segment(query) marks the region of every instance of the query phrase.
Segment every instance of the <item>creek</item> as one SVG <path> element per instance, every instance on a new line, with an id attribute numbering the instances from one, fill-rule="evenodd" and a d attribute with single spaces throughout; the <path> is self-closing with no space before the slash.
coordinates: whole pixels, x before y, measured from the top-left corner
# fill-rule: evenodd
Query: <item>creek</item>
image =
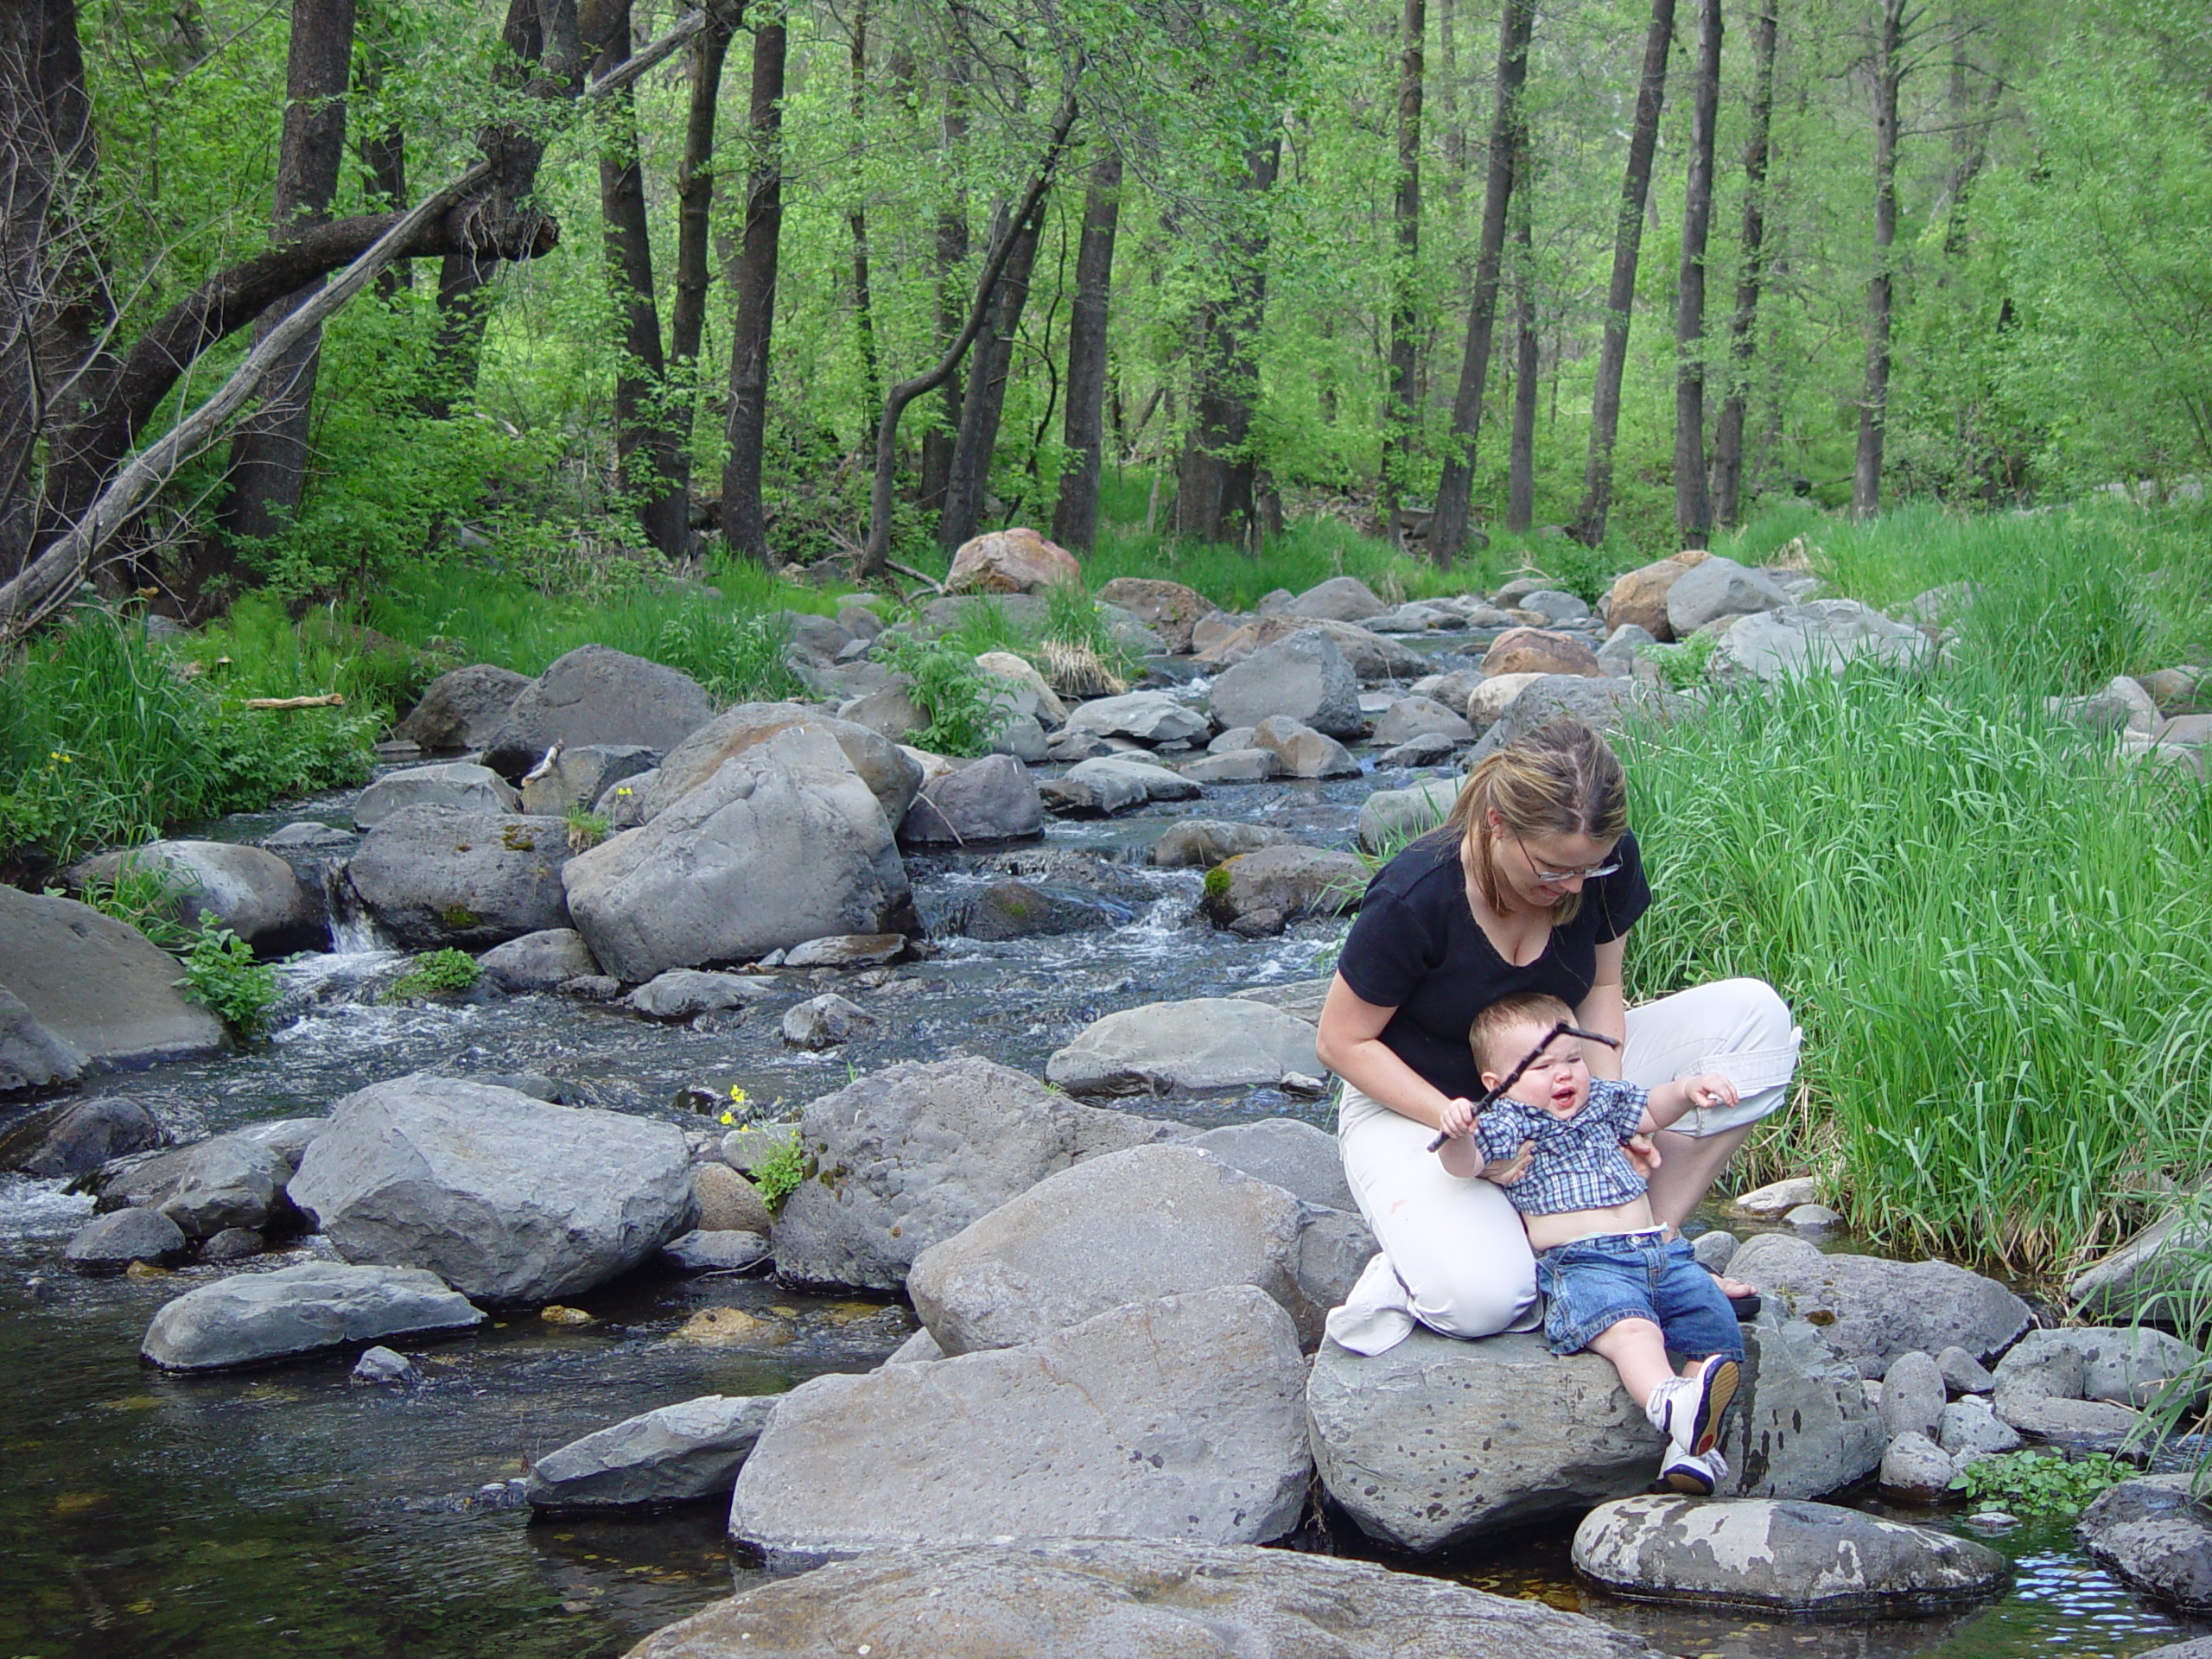
<path id="1" fill-rule="evenodd" d="M 0 1177 L 0 1655 L 11 1659 L 204 1659 L 244 1654 L 328 1659 L 600 1659 L 757 1576 L 725 1548 L 717 1504 L 630 1521 L 531 1520 L 504 1489 L 531 1457 L 626 1415 L 699 1395 L 777 1393 L 823 1371 L 869 1370 L 914 1328 L 898 1304 L 798 1294 L 767 1280 L 635 1276 L 574 1300 L 594 1322 L 557 1327 L 523 1314 L 443 1344 L 399 1343 L 425 1373 L 412 1392 L 350 1383 L 351 1353 L 230 1376 L 173 1376 L 141 1365 L 137 1348 L 156 1307 L 222 1269 L 86 1280 L 60 1267 L 60 1248 L 91 1208 L 53 1183 Z M 709 1016 L 698 1030 L 548 996 L 401 1006 L 378 1000 L 403 959 L 372 950 L 299 958 L 283 969 L 284 1001 L 273 1040 L 243 1056 L 115 1078 L 182 1140 L 270 1118 L 317 1115 L 363 1084 L 427 1067 L 467 1077 L 549 1076 L 570 1100 L 715 1127 L 676 1103 L 683 1090 L 795 1110 L 862 1071 L 968 1050 L 1040 1075 L 1048 1054 L 1099 1014 L 1147 1002 L 1294 982 L 1327 972 L 1342 925 L 1306 924 L 1277 938 L 1248 942 L 1193 919 L 1199 876 L 1140 862 L 1173 813 L 1262 821 L 1322 844 L 1347 845 L 1359 801 L 1413 774 L 1211 788 L 1204 801 L 1098 823 L 1054 822 L 1040 845 L 908 860 L 935 953 L 857 997 L 880 1023 L 858 1040 L 820 1056 L 783 1045 L 780 1009 L 818 988 L 805 982 L 741 1017 Z M 2019 1569 L 2003 1601 L 1946 1618 L 1830 1626 L 1633 1607 L 1577 1586 L 1560 1537 L 1410 1566 L 1508 1594 L 1535 1596 L 1642 1632 L 1662 1650 L 1747 1659 L 1988 1659 L 2048 1653 L 2119 1659 L 2200 1631 L 2123 1592 L 2055 1529 L 1997 1537 Z M 985 944 L 944 931 L 968 893 L 1007 871 L 1096 897 L 1113 925 L 1062 937 Z M 1219 1099 L 1116 1103 L 1201 1125 L 1287 1114 L 1331 1127 L 1330 1105 L 1263 1089 Z M 768 1319 L 783 1340 L 759 1349 L 702 1347 L 673 1336 L 690 1315 L 724 1306 Z M 200 826 L 195 834 L 253 840 L 302 817 L 345 824 L 350 797 Z M 1341 1516 L 1320 1547 L 1372 1554 Z"/>

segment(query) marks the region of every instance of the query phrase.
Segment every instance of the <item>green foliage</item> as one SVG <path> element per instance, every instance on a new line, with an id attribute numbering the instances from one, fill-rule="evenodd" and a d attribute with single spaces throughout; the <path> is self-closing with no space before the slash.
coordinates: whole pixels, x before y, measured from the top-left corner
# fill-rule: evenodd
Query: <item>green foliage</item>
<path id="1" fill-rule="evenodd" d="M 607 819 L 580 805 L 574 805 L 568 809 L 564 819 L 567 844 L 572 852 L 582 852 L 604 842 L 611 830 Z"/>
<path id="2" fill-rule="evenodd" d="M 906 632 L 887 630 L 877 638 L 876 652 L 899 672 L 909 677 L 907 694 L 930 722 L 916 741 L 919 747 L 950 756 L 976 756 L 985 753 L 1012 717 L 1011 691 L 1006 683 L 976 665 L 972 653 L 943 641 L 923 640 Z"/>
<path id="3" fill-rule="evenodd" d="M 238 1036 L 249 1041 L 264 1034 L 278 993 L 275 967 L 256 963 L 251 946 L 204 910 L 182 957 L 183 976 L 177 982 L 188 996 L 209 1008 Z"/>
<path id="4" fill-rule="evenodd" d="M 390 996 L 396 1001 L 464 992 L 476 986 L 482 972 L 479 963 L 464 950 L 449 947 L 416 955 L 410 971 L 391 986 Z"/>
<path id="5" fill-rule="evenodd" d="M 156 944 L 175 954 L 186 949 L 194 938 L 194 931 L 180 925 L 175 918 L 181 890 L 173 876 L 160 865 L 138 865 L 134 855 L 125 855 L 112 879 L 87 880 L 78 895 L 80 901 L 140 931 Z"/>
<path id="6" fill-rule="evenodd" d="M 1656 664 L 1666 684 L 1675 690 L 1684 690 L 1704 684 L 1710 659 L 1719 640 L 1719 631 L 1705 630 L 1678 644 L 1649 644 L 1638 647 L 1638 654 Z"/>
<path id="7" fill-rule="evenodd" d="M 2089 1453 L 2072 1461 L 2055 1452 L 2039 1449 L 2019 1451 L 1982 1459 L 1968 1465 L 1951 1484 L 1982 1510 L 1999 1510 L 2029 1518 L 2070 1520 L 2107 1489 L 2138 1472 L 2128 1465 L 2104 1453 Z"/>
<path id="8" fill-rule="evenodd" d="M 1226 898 L 1231 884 L 1231 878 L 1225 864 L 1213 866 L 1206 871 L 1202 881 L 1202 897 L 1207 903 L 1217 903 Z"/>
<path id="9" fill-rule="evenodd" d="M 812 1160 L 804 1153 L 798 1132 L 795 1128 L 787 1138 L 753 1166 L 749 1178 L 772 1211 L 779 1211 L 785 1198 L 812 1174 Z"/>

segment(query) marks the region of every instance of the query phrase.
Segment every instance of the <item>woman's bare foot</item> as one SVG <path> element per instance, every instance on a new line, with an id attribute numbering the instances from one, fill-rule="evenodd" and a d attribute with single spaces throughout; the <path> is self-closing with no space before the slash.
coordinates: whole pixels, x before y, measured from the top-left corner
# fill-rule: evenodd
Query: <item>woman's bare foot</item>
<path id="1" fill-rule="evenodd" d="M 1714 1278 L 1723 1294 L 1732 1300 L 1758 1294 L 1756 1287 L 1749 1283 L 1717 1273 Z"/>

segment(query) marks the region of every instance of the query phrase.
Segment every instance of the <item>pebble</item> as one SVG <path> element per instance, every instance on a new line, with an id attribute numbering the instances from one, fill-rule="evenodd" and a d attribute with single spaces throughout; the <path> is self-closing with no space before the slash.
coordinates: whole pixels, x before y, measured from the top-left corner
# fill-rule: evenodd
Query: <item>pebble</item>
<path id="1" fill-rule="evenodd" d="M 409 1359 L 387 1347 L 378 1345 L 364 1351 L 351 1374 L 351 1381 L 371 1384 L 414 1386 L 421 1382 L 421 1373 Z"/>
<path id="2" fill-rule="evenodd" d="M 1824 1230 L 1835 1225 L 1843 1219 L 1838 1211 L 1816 1202 L 1797 1205 L 1787 1211 L 1783 1219 L 1788 1224 L 1804 1231 Z"/>
<path id="3" fill-rule="evenodd" d="M 547 1306 L 540 1310 L 539 1318 L 543 1323 L 557 1326 L 582 1326 L 596 1323 L 594 1317 L 583 1310 L 570 1306 L 555 1304 Z"/>

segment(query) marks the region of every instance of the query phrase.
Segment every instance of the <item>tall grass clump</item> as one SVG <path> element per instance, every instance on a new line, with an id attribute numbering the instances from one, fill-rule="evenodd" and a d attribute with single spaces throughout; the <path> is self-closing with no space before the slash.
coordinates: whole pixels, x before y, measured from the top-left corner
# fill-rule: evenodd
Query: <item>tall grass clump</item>
<path id="1" fill-rule="evenodd" d="M 1868 1240 L 1892 1252 L 1936 1251 L 2020 1273 L 2058 1273 L 2132 1232 L 2174 1185 L 2198 1179 L 2212 1162 L 2212 1116 L 2201 1058 L 2212 1042 L 2212 793 L 2188 770 L 2128 759 L 2113 741 L 2048 724 L 2034 705 L 1973 675 L 1918 684 L 1857 672 L 1726 696 L 1672 728 L 1641 728 L 1626 747 L 1632 802 L 1656 897 L 1630 957 L 1632 997 L 1651 997 L 1723 976 L 1765 977 L 1789 1001 L 1807 1035 L 1798 1106 L 1755 1145 L 1746 1174 L 1813 1168 Z"/>

